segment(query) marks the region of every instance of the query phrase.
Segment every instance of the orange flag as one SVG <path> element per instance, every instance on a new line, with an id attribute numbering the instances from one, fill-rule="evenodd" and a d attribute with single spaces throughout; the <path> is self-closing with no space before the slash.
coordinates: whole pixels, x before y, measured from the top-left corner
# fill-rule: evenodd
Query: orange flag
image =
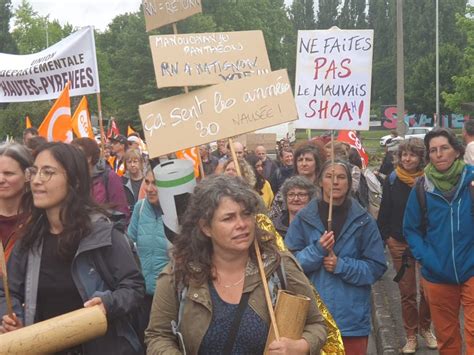
<path id="1" fill-rule="evenodd" d="M 89 138 L 94 139 L 94 135 L 93 133 L 92 126 L 89 113 L 87 100 L 85 96 L 83 97 L 78 105 L 72 118 L 72 129 L 76 136 L 80 138 L 85 137 Z"/>
<path id="2" fill-rule="evenodd" d="M 176 152 L 177 159 L 186 159 L 192 161 L 194 166 L 194 173 L 196 178 L 198 178 L 200 174 L 199 161 L 198 153 L 198 149 L 197 147 L 194 147 L 179 151 Z"/>
<path id="3" fill-rule="evenodd" d="M 60 141 L 68 143 L 72 141 L 72 134 L 71 113 L 69 91 L 69 82 L 67 83 L 61 94 L 55 102 L 47 115 L 41 124 L 38 130 L 39 131 L 39 135 L 44 137 L 49 141 Z"/>
<path id="4" fill-rule="evenodd" d="M 131 135 L 132 133 L 136 133 L 136 131 L 129 125 L 128 124 L 127 133 L 127 137 Z"/>
<path id="5" fill-rule="evenodd" d="M 25 124 L 26 128 L 31 128 L 32 126 L 31 120 L 30 119 L 28 115 L 27 115 L 25 119 Z"/>

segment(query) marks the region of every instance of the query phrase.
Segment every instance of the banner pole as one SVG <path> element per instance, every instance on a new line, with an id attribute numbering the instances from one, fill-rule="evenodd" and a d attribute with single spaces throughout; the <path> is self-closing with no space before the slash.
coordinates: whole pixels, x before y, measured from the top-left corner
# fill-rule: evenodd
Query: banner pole
<path id="1" fill-rule="evenodd" d="M 97 94 L 97 103 L 98 107 L 99 123 L 101 139 L 101 156 L 103 156 L 105 149 L 105 134 L 104 130 L 102 113 L 101 96 L 99 91 Z"/>

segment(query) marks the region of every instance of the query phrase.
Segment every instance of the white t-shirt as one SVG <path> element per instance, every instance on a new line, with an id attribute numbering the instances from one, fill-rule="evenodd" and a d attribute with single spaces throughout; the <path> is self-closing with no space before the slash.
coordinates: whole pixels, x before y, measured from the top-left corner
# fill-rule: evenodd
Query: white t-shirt
<path id="1" fill-rule="evenodd" d="M 465 163 L 467 164 L 474 165 L 474 141 L 473 141 L 468 144 L 467 144 L 465 153 L 464 158 Z"/>

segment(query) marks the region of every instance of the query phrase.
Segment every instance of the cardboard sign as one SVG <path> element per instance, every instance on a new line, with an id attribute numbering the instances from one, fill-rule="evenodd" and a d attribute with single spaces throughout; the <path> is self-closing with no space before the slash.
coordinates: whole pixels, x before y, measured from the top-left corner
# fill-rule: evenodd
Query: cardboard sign
<path id="1" fill-rule="evenodd" d="M 158 28 L 171 23 L 177 22 L 198 13 L 202 12 L 201 0 L 143 0 L 142 3 L 147 31 Z"/>
<path id="2" fill-rule="evenodd" d="M 158 88 L 177 86 L 193 86 L 217 84 L 227 81 L 271 72 L 271 68 L 267 53 L 263 35 L 261 31 L 243 31 L 239 32 L 207 33 L 150 36 L 150 44 L 155 71 L 156 80 Z"/>
<path id="3" fill-rule="evenodd" d="M 204 88 L 185 94 L 167 98 L 139 106 L 139 111 L 150 156 L 154 157 L 225 138 L 290 121 L 297 119 L 297 114 L 291 87 L 286 70 L 280 70 L 267 74 L 243 79 Z"/>
<path id="4" fill-rule="evenodd" d="M 86 95 L 100 92 L 99 77 L 98 72 L 93 27 L 84 27 L 51 46 L 37 53 L 25 55 L 0 54 L 0 102 L 24 102 L 55 99 L 61 94 L 68 81 L 72 82 L 69 89 L 70 96 Z"/>
<path id="5" fill-rule="evenodd" d="M 349 30 L 329 29 L 331 30 L 298 31 L 297 56 L 295 87 L 295 98 L 298 110 L 299 119 L 296 123 L 296 128 L 363 130 L 369 130 L 372 62 L 373 40 L 373 30 Z"/>

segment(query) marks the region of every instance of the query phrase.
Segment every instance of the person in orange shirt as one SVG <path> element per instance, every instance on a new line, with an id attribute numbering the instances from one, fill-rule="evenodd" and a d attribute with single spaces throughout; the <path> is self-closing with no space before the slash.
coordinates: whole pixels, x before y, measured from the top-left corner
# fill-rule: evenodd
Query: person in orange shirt
<path id="1" fill-rule="evenodd" d="M 111 138 L 112 156 L 108 160 L 109 164 L 117 175 L 121 176 L 125 173 L 124 158 L 125 153 L 128 148 L 128 141 L 126 137 L 122 135 L 118 135 Z"/>

